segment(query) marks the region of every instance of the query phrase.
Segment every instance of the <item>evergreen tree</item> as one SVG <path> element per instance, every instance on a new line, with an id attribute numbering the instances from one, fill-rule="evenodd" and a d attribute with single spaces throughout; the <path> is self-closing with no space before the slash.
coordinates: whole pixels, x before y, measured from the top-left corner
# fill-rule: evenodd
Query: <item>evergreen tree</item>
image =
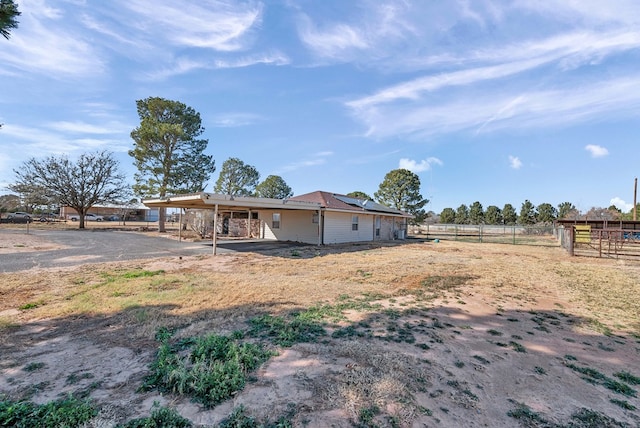
<path id="1" fill-rule="evenodd" d="M 478 200 L 471 205 L 469 212 L 469 223 L 477 225 L 484 223 L 484 217 L 485 215 L 482 204 Z"/>
<path id="2" fill-rule="evenodd" d="M 267 198 L 284 199 L 289 198 L 294 195 L 291 187 L 289 187 L 282 177 L 274 175 L 269 175 L 265 180 L 256 186 L 256 196 Z"/>
<path id="3" fill-rule="evenodd" d="M 518 217 L 518 223 L 522 225 L 532 225 L 536 223 L 536 217 L 535 206 L 528 200 L 524 200 L 526 201 L 522 203 L 520 213 Z"/>
<path id="4" fill-rule="evenodd" d="M 440 223 L 447 224 L 451 224 L 455 223 L 456 211 L 452 208 L 449 207 L 444 209 L 443 210 L 440 214 Z"/>
<path id="5" fill-rule="evenodd" d="M 21 13 L 18 9 L 16 2 L 12 0 L 0 0 L 0 34 L 7 39 L 11 38 L 10 37 L 10 30 L 18 27 L 18 23 L 17 18 Z"/>
<path id="6" fill-rule="evenodd" d="M 454 222 L 457 224 L 468 224 L 469 222 L 469 209 L 464 203 L 457 208 Z"/>
<path id="7" fill-rule="evenodd" d="M 543 203 L 537 206 L 537 212 L 537 217 L 536 215 L 537 222 L 549 224 L 554 222 L 557 218 L 557 211 L 551 204 L 547 203 Z"/>
<path id="8" fill-rule="evenodd" d="M 391 171 L 385 175 L 383 182 L 379 185 L 379 189 L 374 195 L 378 202 L 384 205 L 400 210 L 404 211 L 414 216 L 411 222 L 414 224 L 420 224 L 426 219 L 426 213 L 423 207 L 429 202 L 420 195 L 420 179 L 416 174 L 406 169 L 397 169 Z"/>
<path id="9" fill-rule="evenodd" d="M 374 199 L 370 196 L 364 192 L 360 191 L 355 191 L 351 192 L 348 192 L 346 196 L 357 198 L 359 199 L 373 201 Z"/>
<path id="10" fill-rule="evenodd" d="M 260 175 L 255 167 L 246 164 L 241 160 L 237 158 L 229 158 L 223 163 L 219 177 L 215 185 L 214 192 L 234 196 L 249 196 L 254 194 Z"/>
<path id="11" fill-rule="evenodd" d="M 503 220 L 502 211 L 496 206 L 492 205 L 487 207 L 484 217 L 486 224 L 496 225 L 503 224 Z"/>
<path id="12" fill-rule="evenodd" d="M 563 219 L 567 218 L 570 214 L 575 212 L 576 210 L 575 206 L 571 203 L 569 202 L 564 202 L 558 205 L 557 216 L 558 219 Z"/>
<path id="13" fill-rule="evenodd" d="M 508 203 L 504 205 L 502 212 L 503 220 L 504 224 L 509 225 L 515 225 L 517 221 L 517 214 L 514 207 L 510 204 L 509 205 Z"/>
<path id="14" fill-rule="evenodd" d="M 142 198 L 156 197 L 163 198 L 170 194 L 193 193 L 203 191 L 206 183 L 215 169 L 215 162 L 212 156 L 204 154 L 208 144 L 208 139 L 197 139 L 204 132 L 199 113 L 182 103 L 157 97 L 151 97 L 136 101 L 137 109 L 141 124 L 130 133 L 134 143 L 134 149 L 128 152 L 134 159 L 134 163 L 138 170 L 135 176 L 134 192 Z M 166 213 L 164 208 L 159 209 L 159 231 L 164 233 Z"/>

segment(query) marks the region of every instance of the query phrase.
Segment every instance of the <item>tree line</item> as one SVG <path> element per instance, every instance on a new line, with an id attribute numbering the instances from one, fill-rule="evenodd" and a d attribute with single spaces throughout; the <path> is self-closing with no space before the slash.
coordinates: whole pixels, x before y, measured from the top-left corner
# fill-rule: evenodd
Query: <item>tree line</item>
<path id="1" fill-rule="evenodd" d="M 456 209 L 448 207 L 442 210 L 435 220 L 440 223 L 449 224 L 470 224 L 477 225 L 481 224 L 496 225 L 521 225 L 525 226 L 538 224 L 547 225 L 559 219 L 565 219 L 578 221 L 583 220 L 632 220 L 633 210 L 625 213 L 613 205 L 607 208 L 591 208 L 587 213 L 582 213 L 570 202 L 562 202 L 556 207 L 549 203 L 543 203 L 536 206 L 528 200 L 524 200 L 518 212 L 512 204 L 507 203 L 501 208 L 492 204 L 485 209 L 478 200 L 469 206 L 462 204 Z M 430 213 L 435 217 L 435 213 Z"/>

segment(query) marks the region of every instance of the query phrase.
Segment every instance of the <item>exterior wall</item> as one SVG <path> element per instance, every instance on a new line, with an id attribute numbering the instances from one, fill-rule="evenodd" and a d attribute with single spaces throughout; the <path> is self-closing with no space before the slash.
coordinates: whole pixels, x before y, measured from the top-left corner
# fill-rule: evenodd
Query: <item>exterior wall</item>
<path id="1" fill-rule="evenodd" d="M 331 212 L 323 211 L 324 235 L 323 244 L 337 244 L 355 242 L 362 242 L 378 240 L 390 240 L 397 239 L 399 230 L 406 230 L 403 219 L 385 216 L 378 216 L 362 212 Z M 319 224 L 313 221 L 318 212 L 310 211 L 281 210 L 277 211 L 263 210 L 259 211 L 260 229 L 259 237 L 264 239 L 299 242 L 313 244 L 319 244 Z M 275 230 L 272 226 L 273 213 L 280 213 L 280 228 Z M 358 215 L 358 231 L 352 230 L 352 215 Z M 379 236 L 374 235 L 376 227 L 375 220 L 376 216 L 380 218 L 380 232 Z"/>
<path id="2" fill-rule="evenodd" d="M 283 241 L 292 241 L 313 244 L 318 244 L 319 240 L 318 233 L 318 223 L 313 223 L 314 211 L 296 210 L 264 210 L 259 212 L 259 219 L 261 222 L 261 238 Z M 275 230 L 272 226 L 273 213 L 280 213 L 280 228 Z"/>
<path id="3" fill-rule="evenodd" d="M 355 242 L 370 241 L 374 241 L 374 216 L 366 213 L 356 213 L 324 212 L 324 244 L 333 244 Z M 358 231 L 352 231 L 352 215 L 358 215 Z"/>

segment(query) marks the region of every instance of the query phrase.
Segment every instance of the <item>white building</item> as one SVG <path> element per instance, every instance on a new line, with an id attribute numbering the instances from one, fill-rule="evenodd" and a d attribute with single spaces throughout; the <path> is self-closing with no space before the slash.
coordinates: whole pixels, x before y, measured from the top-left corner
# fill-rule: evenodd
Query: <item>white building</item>
<path id="1" fill-rule="evenodd" d="M 292 241 L 319 245 L 384 240 L 405 239 L 408 219 L 413 217 L 409 214 L 374 202 L 323 191 L 317 191 L 283 200 L 266 198 L 246 197 L 204 193 L 171 196 L 160 199 L 143 200 L 146 206 L 154 208 L 165 207 L 176 208 L 209 209 L 216 211 L 219 221 L 221 213 L 242 213 L 241 217 L 246 221 L 258 222 L 258 238 L 282 241 Z M 245 227 L 247 231 L 257 229 L 253 223 L 251 228 Z M 220 227 L 215 228 L 220 231 Z"/>

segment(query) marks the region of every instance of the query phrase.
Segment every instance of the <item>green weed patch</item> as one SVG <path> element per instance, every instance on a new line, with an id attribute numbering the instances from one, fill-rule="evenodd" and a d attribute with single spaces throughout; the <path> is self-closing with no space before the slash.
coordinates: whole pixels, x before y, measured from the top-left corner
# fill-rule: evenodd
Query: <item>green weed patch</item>
<path id="1" fill-rule="evenodd" d="M 67 398 L 40 405 L 28 402 L 0 401 L 0 426 L 5 427 L 28 428 L 53 427 L 76 427 L 84 424 L 96 416 L 98 412 L 89 401 L 81 400 L 69 395 Z"/>
<path id="2" fill-rule="evenodd" d="M 183 428 L 189 428 L 193 426 L 191 422 L 180 415 L 173 409 L 165 407 L 161 407 L 155 403 L 152 411 L 151 416 L 132 420 L 123 425 L 119 425 L 118 428 L 153 428 L 160 427 Z"/>
<path id="3" fill-rule="evenodd" d="M 250 321 L 251 328 L 249 334 L 268 339 L 281 346 L 289 347 L 296 343 L 307 342 L 315 342 L 317 338 L 326 334 L 324 327 L 317 321 L 318 317 L 314 314 L 304 313 L 295 314 L 289 319 L 280 316 L 264 315 L 252 318 Z"/>
<path id="4" fill-rule="evenodd" d="M 144 380 L 142 390 L 157 390 L 188 396 L 208 407 L 218 404 L 244 388 L 247 381 L 247 375 L 275 354 L 266 350 L 260 345 L 249 343 L 241 343 L 238 339 L 214 334 L 199 338 L 171 343 L 169 332 L 163 331 L 156 335 L 161 341 L 155 360 L 150 366 L 151 372 Z"/>

